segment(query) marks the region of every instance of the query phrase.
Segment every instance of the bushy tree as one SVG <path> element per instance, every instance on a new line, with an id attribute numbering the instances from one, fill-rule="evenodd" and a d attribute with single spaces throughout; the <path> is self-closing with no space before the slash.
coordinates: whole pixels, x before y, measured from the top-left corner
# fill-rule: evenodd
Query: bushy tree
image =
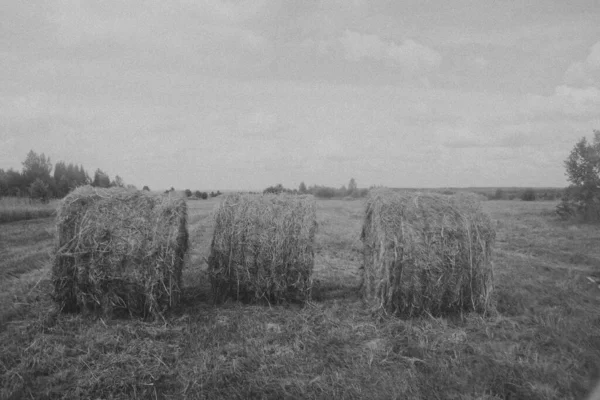
<path id="1" fill-rule="evenodd" d="M 4 196 L 8 194 L 7 176 L 6 172 L 2 169 L 0 169 L 0 196 Z"/>
<path id="2" fill-rule="evenodd" d="M 357 184 L 354 178 L 351 178 L 348 185 L 347 191 L 347 195 L 349 196 L 353 196 L 357 191 Z"/>
<path id="3" fill-rule="evenodd" d="M 208 197 L 208 193 L 206 192 L 202 192 L 198 190 L 197 190 L 194 192 L 194 196 L 200 199 L 206 200 Z"/>
<path id="4" fill-rule="evenodd" d="M 146 185 L 144 185 L 142 190 L 145 191 L 150 191 L 150 188 Z"/>
<path id="5" fill-rule="evenodd" d="M 521 195 L 521 200 L 526 201 L 535 201 L 536 199 L 536 195 L 535 191 L 531 188 L 526 188 Z"/>
<path id="6" fill-rule="evenodd" d="M 59 197 L 63 197 L 76 187 L 88 184 L 91 182 L 87 173 L 81 165 L 78 166 L 71 163 L 67 165 L 64 161 L 60 161 L 55 164 L 54 169 L 55 195 Z"/>
<path id="7" fill-rule="evenodd" d="M 307 188 L 304 182 L 301 182 L 299 186 L 299 188 L 298 190 L 300 194 L 304 194 L 307 193 Z"/>
<path id="8" fill-rule="evenodd" d="M 189 189 L 185 189 L 185 192 L 184 190 L 186 197 L 191 197 L 192 195 L 192 191 Z"/>
<path id="9" fill-rule="evenodd" d="M 116 175 L 114 181 L 113 180 L 110 184 L 111 187 L 121 187 L 121 188 L 125 187 L 125 183 L 122 178 L 118 175 Z"/>
<path id="10" fill-rule="evenodd" d="M 50 172 L 52 171 L 52 164 L 49 157 L 46 157 L 43 153 L 39 155 L 32 150 L 27 155 L 25 160 L 23 163 L 22 175 L 27 186 L 31 185 L 36 179 L 39 179 L 49 185 L 51 178 Z"/>
<path id="11" fill-rule="evenodd" d="M 498 200 L 502 200 L 504 197 L 504 191 L 502 189 L 498 188 L 498 190 L 497 188 L 493 197 L 493 199 Z"/>
<path id="12" fill-rule="evenodd" d="M 271 186 L 263 190 L 263 194 L 280 194 L 284 192 L 286 190 L 285 189 L 282 184 L 278 184 L 274 186 Z"/>
<path id="13" fill-rule="evenodd" d="M 20 196 L 27 192 L 27 187 L 26 182 L 23 176 L 20 172 L 16 171 L 11 168 L 5 172 L 5 176 L 7 189 L 7 196 Z"/>
<path id="14" fill-rule="evenodd" d="M 111 182 L 109 177 L 106 173 L 99 169 L 97 169 L 94 174 L 94 178 L 92 182 L 92 186 L 104 188 L 106 188 L 110 187 Z"/>
<path id="15" fill-rule="evenodd" d="M 596 221 L 600 220 L 600 130 L 595 130 L 593 139 L 591 143 L 584 137 L 575 145 L 565 163 L 567 179 L 572 183 L 566 190 L 562 200 L 557 209 L 559 215 L 566 217 L 578 215 L 589 221 Z"/>
<path id="16" fill-rule="evenodd" d="M 40 178 L 36 178 L 36 180 L 30 185 L 29 190 L 30 196 L 31 198 L 40 200 L 45 203 L 48 202 L 50 195 L 50 189 L 49 185 Z"/>

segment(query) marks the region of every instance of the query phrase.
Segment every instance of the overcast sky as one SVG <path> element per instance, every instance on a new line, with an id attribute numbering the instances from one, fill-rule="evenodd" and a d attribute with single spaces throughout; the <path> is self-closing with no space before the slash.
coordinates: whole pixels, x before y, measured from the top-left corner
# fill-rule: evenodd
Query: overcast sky
<path id="1" fill-rule="evenodd" d="M 339 187 L 354 177 L 360 187 L 379 185 L 398 187 L 493 186 L 566 186 L 563 162 L 578 139 L 600 128 L 600 3 L 596 0 L 542 0 L 504 1 L 462 0 L 374 1 L 328 0 L 221 1 L 213 0 L 41 1 L 3 0 L 0 5 L 0 169 L 19 168 L 29 150 L 47 154 L 54 161 L 81 163 L 91 173 L 98 168 L 138 186 L 148 185 L 153 189 L 261 189 L 278 183 L 294 188 L 301 182 Z"/>

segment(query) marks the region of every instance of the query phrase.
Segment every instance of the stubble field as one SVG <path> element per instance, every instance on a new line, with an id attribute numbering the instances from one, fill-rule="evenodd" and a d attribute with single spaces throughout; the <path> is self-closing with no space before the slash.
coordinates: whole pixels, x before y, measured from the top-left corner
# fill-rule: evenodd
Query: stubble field
<path id="1" fill-rule="evenodd" d="M 362 201 L 317 201 L 319 229 L 316 240 L 315 277 L 319 283 L 312 302 L 305 306 L 244 305 L 232 302 L 213 306 L 205 269 L 212 235 L 211 212 L 220 200 L 189 201 L 190 254 L 184 269 L 185 295 L 183 305 L 162 320 L 150 322 L 133 319 L 106 320 L 56 312 L 50 297 L 50 260 L 55 232 L 53 217 L 0 224 L 0 399 L 34 398 L 173 399 L 185 398 L 230 399 L 266 398 L 547 399 L 583 399 L 600 375 L 600 287 L 591 281 L 600 279 L 600 226 L 564 223 L 553 216 L 554 202 L 490 201 L 482 203 L 497 224 L 497 241 L 494 255 L 497 313 L 484 317 L 472 314 L 446 318 L 427 317 L 406 321 L 368 313 L 357 294 L 362 258 L 360 236 L 363 213 Z"/>

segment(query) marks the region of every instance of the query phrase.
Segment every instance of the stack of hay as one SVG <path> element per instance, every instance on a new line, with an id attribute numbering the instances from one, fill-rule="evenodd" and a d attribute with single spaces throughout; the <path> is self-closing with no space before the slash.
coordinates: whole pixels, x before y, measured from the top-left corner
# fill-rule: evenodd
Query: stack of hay
<path id="1" fill-rule="evenodd" d="M 209 272 L 215 300 L 220 301 L 229 296 L 245 302 L 264 300 L 277 303 L 284 301 L 307 301 L 310 297 L 312 272 L 314 265 L 314 241 L 316 230 L 316 205 L 313 196 L 279 195 L 271 195 L 231 194 L 221 202 L 215 217 L 215 228 L 209 260 Z"/>
<path id="2" fill-rule="evenodd" d="M 430 193 L 401 193 L 386 189 L 375 189 L 370 192 L 366 205 L 366 213 L 362 235 L 364 246 L 364 264 L 362 290 L 363 297 L 372 307 L 398 316 L 409 317 L 427 313 L 435 316 L 462 311 L 473 311 L 485 313 L 489 309 L 493 275 L 491 254 L 496 235 L 492 222 L 488 215 L 481 211 L 479 200 L 474 196 L 461 194 L 453 196 Z"/>
<path id="3" fill-rule="evenodd" d="M 133 315 L 156 315 L 178 304 L 182 289 L 181 278 L 185 255 L 188 249 L 187 208 L 185 201 L 179 198 L 152 195 L 146 192 L 119 188 L 103 189 L 87 186 L 78 188 L 63 199 L 57 214 L 58 241 L 52 268 L 54 287 L 54 297 L 63 311 L 96 310 L 109 315 L 114 311 L 124 310 Z"/>

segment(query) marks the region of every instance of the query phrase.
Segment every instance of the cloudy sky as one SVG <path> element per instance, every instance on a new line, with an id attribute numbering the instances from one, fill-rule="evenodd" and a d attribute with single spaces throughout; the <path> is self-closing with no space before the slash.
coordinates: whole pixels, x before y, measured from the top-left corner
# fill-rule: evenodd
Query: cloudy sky
<path id="1" fill-rule="evenodd" d="M 295 188 L 301 183 L 340 186 L 354 177 L 360 186 L 381 185 L 399 187 L 496 186 L 566 186 L 563 162 L 576 141 L 600 128 L 600 8 L 597 0 L 452 1 L 432 0 L 398 1 L 200 0 L 38 1 L 4 0 L 0 6 L 0 168 L 19 168 L 29 149 L 51 156 L 52 161 L 80 162 L 91 174 L 97 167 L 140 187 L 190 189 L 260 189 L 278 183 Z"/>

